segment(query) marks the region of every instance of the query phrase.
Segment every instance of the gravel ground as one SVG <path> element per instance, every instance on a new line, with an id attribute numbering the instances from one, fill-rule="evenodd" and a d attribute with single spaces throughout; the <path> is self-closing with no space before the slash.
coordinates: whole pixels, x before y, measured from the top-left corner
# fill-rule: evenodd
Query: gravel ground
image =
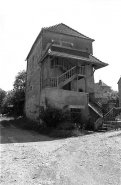
<path id="1" fill-rule="evenodd" d="M 40 135 L 34 132 L 25 131 L 17 128 L 13 127 L 6 128 L 2 127 L 1 130 L 2 135 L 1 138 L 2 143 L 0 148 L 1 150 L 1 177 L 0 181 L 1 185 L 38 185 L 121 185 L 121 130 L 103 133 L 96 133 L 88 135 L 72 138 L 57 140 L 53 140 L 45 136 Z"/>

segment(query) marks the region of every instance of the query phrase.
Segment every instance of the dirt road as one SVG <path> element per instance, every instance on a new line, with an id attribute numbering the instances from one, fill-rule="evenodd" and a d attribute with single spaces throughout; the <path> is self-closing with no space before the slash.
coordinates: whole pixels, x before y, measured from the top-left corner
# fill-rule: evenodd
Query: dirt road
<path id="1" fill-rule="evenodd" d="M 80 137 L 57 140 L 53 140 L 45 136 L 39 135 L 38 133 L 21 130 L 11 126 L 6 128 L 2 127 L 1 130 L 1 170 L 1 177 L 0 181 L 1 185 L 38 185 L 121 185 L 121 131 L 117 131 L 104 133 L 97 133 Z"/>

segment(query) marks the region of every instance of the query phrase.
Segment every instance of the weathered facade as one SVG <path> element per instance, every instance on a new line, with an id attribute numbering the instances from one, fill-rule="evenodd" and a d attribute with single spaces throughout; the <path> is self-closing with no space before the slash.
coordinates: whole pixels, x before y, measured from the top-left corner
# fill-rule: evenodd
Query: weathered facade
<path id="1" fill-rule="evenodd" d="M 118 86 L 119 98 L 119 107 L 121 107 L 121 76 L 118 82 Z"/>
<path id="2" fill-rule="evenodd" d="M 38 114 L 37 109 L 37 105 L 45 105 L 45 98 L 47 98 L 50 105 L 62 108 L 67 105 L 71 109 L 81 109 L 81 121 L 88 123 L 92 110 L 96 115 L 100 116 L 99 111 L 95 109 L 94 103 L 95 97 L 95 93 L 94 72 L 98 69 L 104 67 L 108 65 L 93 56 L 93 48 L 92 44 L 94 40 L 90 38 L 85 36 L 71 28 L 62 23 L 48 28 L 43 28 L 34 43 L 27 57 L 27 68 L 26 99 L 25 110 L 28 118 L 36 120 Z M 92 100 L 93 98 L 93 104 Z"/>

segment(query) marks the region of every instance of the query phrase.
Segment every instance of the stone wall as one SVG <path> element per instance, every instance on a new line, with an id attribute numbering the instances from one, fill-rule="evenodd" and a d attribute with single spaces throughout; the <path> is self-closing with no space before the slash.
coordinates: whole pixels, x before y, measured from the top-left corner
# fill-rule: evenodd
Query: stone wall
<path id="1" fill-rule="evenodd" d="M 86 92 L 90 93 L 94 93 L 94 78 L 93 69 L 91 65 L 86 65 Z"/>
<path id="2" fill-rule="evenodd" d="M 77 81 L 71 82 L 70 85 L 72 91 L 68 91 L 60 89 L 52 89 L 54 88 L 46 89 L 48 88 L 42 90 L 42 83 L 46 82 L 46 80 L 50 78 L 48 77 L 53 77 L 59 75 L 63 73 L 59 68 L 55 69 L 50 68 L 50 59 L 48 56 L 41 64 L 41 69 L 38 63 L 42 55 L 43 50 L 44 50 L 49 42 L 50 44 L 52 40 L 63 41 L 73 43 L 73 48 L 77 49 L 78 50 L 84 50 L 88 49 L 88 52 L 92 54 L 92 41 L 86 39 L 73 37 L 74 36 L 69 36 L 61 34 L 58 34 L 50 32 L 46 32 L 36 42 L 27 60 L 27 65 L 26 92 L 26 96 L 25 111 L 28 118 L 36 120 L 37 114 L 38 116 L 37 107 L 35 106 L 39 105 L 45 95 L 50 99 L 51 103 L 53 102 L 55 105 L 60 106 L 64 105 L 65 103 L 69 104 L 82 105 L 86 108 L 82 109 L 84 119 L 86 119 L 88 113 L 87 102 L 87 94 L 83 93 L 77 92 L 77 86 L 78 88 L 78 92 L 80 88 L 84 92 L 86 88 L 86 92 L 94 92 L 94 78 L 92 74 L 92 66 L 88 65 L 87 67 L 86 65 L 86 70 L 87 80 L 83 79 L 79 80 L 77 85 Z M 71 64 L 73 66 L 77 65 L 77 62 L 72 60 L 68 60 Z M 84 62 L 81 62 L 80 65 L 84 64 Z M 68 89 L 68 87 L 65 88 Z"/>
<path id="3" fill-rule="evenodd" d="M 43 88 L 40 99 L 40 103 L 41 105 L 45 105 L 45 98 L 47 98 L 48 102 L 50 105 L 55 106 L 59 108 L 63 108 L 65 106 L 73 105 L 77 105 L 77 107 L 80 106 L 82 110 L 82 119 L 85 123 L 88 119 L 88 114 L 89 116 L 88 107 L 88 94 L 83 92 L 72 91 L 62 90 L 64 89 L 50 88 L 48 87 L 44 89 Z"/>
<path id="4" fill-rule="evenodd" d="M 41 73 L 40 66 L 39 67 L 38 63 L 41 57 L 42 45 L 42 38 L 40 38 L 36 44 L 36 46 L 32 51 L 27 61 L 27 70 L 26 87 L 26 97 L 25 108 L 26 116 L 31 119 L 33 119 L 35 120 L 38 114 L 39 113 L 35 113 L 36 109 L 37 111 L 36 105 L 39 105 L 40 96 L 41 86 L 41 82 L 40 77 Z"/>
<path id="5" fill-rule="evenodd" d="M 118 83 L 118 87 L 119 97 L 119 105 L 121 108 L 121 78 L 120 78 Z"/>

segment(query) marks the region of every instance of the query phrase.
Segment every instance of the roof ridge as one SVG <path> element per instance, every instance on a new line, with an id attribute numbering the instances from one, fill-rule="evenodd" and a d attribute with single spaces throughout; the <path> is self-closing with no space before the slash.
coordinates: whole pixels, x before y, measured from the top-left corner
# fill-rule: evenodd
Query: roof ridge
<path id="1" fill-rule="evenodd" d="M 101 80 L 102 83 L 102 86 L 106 86 L 111 87 L 105 83 L 101 78 L 98 83 L 97 81 L 97 84 L 99 84 Z"/>
<path id="2" fill-rule="evenodd" d="M 61 24 L 63 23 L 58 23 L 60 24 L 56 24 L 52 26 L 44 27 L 41 29 L 47 29 L 52 28 Z"/>

